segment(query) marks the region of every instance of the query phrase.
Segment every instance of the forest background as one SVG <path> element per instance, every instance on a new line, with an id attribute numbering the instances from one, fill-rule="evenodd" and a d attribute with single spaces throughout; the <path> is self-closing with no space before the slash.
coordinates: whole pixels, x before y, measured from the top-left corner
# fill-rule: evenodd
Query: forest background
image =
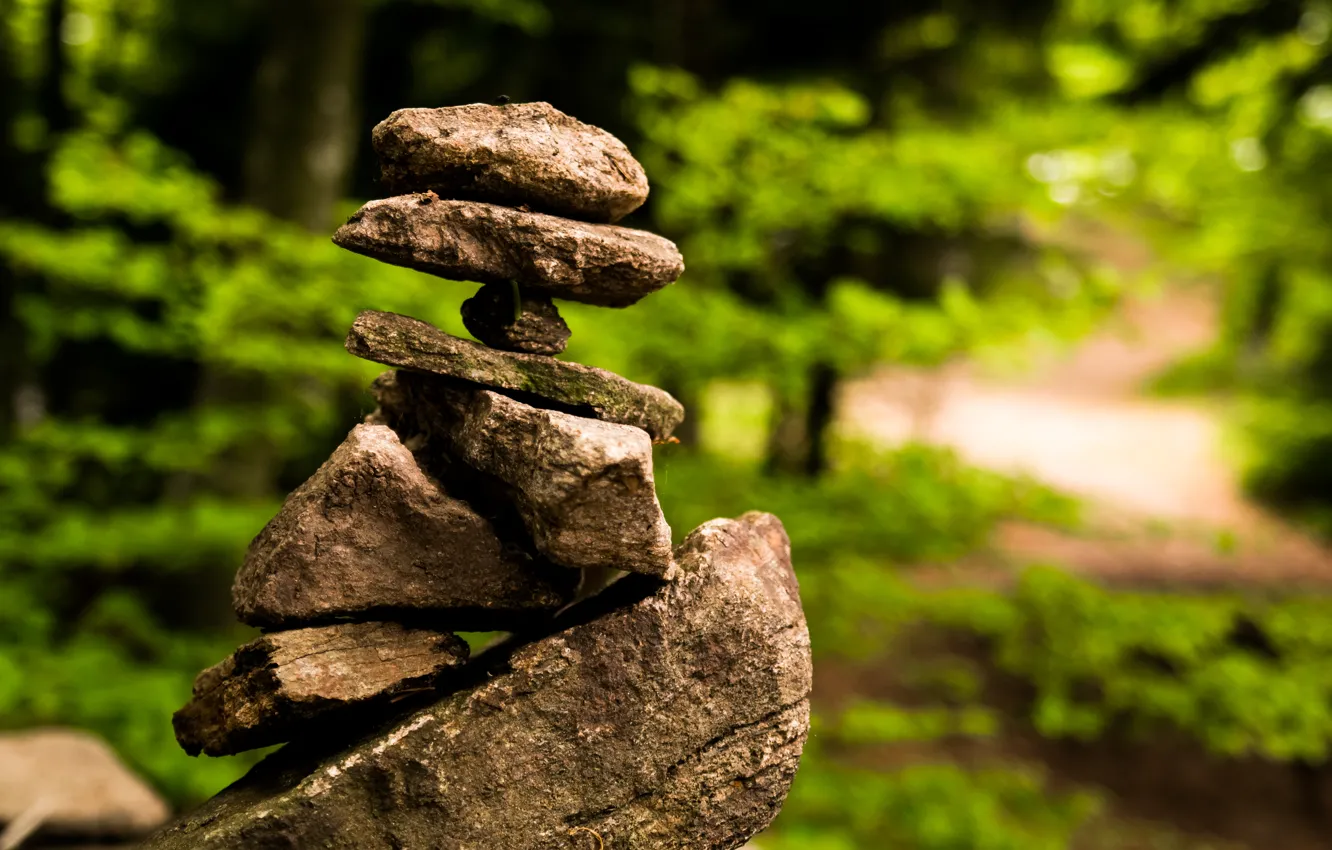
<path id="1" fill-rule="evenodd" d="M 926 442 L 871 446 L 838 425 L 846 382 L 887 366 L 932 369 L 965 361 L 1020 368 L 1033 351 L 1074 344 L 1131 299 L 1190 279 L 1220 306 L 1216 339 L 1157 377 L 1153 391 L 1224 400 L 1252 498 L 1314 537 L 1332 530 L 1332 5 L 1291 0 L 957 0 L 941 3 L 541 0 L 0 0 L 0 727 L 69 724 L 96 730 L 179 808 L 201 800 L 241 774 L 254 758 L 191 760 L 176 747 L 167 718 L 187 697 L 192 676 L 244 638 L 228 611 L 229 583 L 249 540 L 371 406 L 364 389 L 378 369 L 344 354 L 340 341 L 356 312 L 371 307 L 416 315 L 462 335 L 457 306 L 473 291 L 336 250 L 327 235 L 361 200 L 379 195 L 368 129 L 397 107 L 539 99 L 621 136 L 647 167 L 651 200 L 627 222 L 676 239 L 689 265 L 681 282 L 628 311 L 563 309 L 574 332 L 568 356 L 670 389 L 691 413 L 681 444 L 657 451 L 662 504 L 678 536 L 706 519 L 759 507 L 780 514 L 792 536 L 820 674 L 814 737 L 791 799 L 762 848 L 956 850 L 1248 846 L 1280 820 L 1284 847 L 1325 846 L 1332 734 L 1332 604 L 1313 587 L 1110 587 L 1052 564 L 1011 566 L 1001 581 L 967 577 L 1001 523 L 1021 520 L 1076 534 L 1087 518 L 1079 501 L 1034 480 L 971 467 L 952 451 Z M 1066 235 L 1091 227 L 1149 243 L 1152 262 L 1127 272 Z M 1283 794 L 1246 800 L 1240 820 L 1217 813 L 1241 772 L 1263 777 Z M 1202 764 L 1201 785 L 1144 779 L 1148 763 Z M 950 565 L 945 582 L 922 580 L 920 566 Z"/>

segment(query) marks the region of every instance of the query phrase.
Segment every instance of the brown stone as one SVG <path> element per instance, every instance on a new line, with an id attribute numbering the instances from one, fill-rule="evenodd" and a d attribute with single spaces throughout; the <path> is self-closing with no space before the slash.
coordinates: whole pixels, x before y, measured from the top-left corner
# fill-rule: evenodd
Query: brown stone
<path id="1" fill-rule="evenodd" d="M 280 512 L 253 541 L 233 586 L 233 602 L 242 621 L 266 627 L 302 625 L 339 619 L 416 619 L 430 614 L 432 624 L 451 629 L 504 630 L 530 626 L 572 600 L 578 577 L 527 552 L 526 535 L 515 521 L 515 534 L 499 534 L 495 520 L 483 515 L 423 471 L 392 430 L 381 425 L 360 425 L 308 481 L 290 495 Z"/>
<path id="2" fill-rule="evenodd" d="M 41 728 L 0 734 L 0 830 L 8 839 L 23 843 L 23 836 L 59 835 L 64 841 L 74 838 L 135 838 L 155 829 L 168 819 L 170 812 L 162 798 L 128 768 L 104 741 L 87 731 L 59 728 Z"/>
<path id="3" fill-rule="evenodd" d="M 365 311 L 356 318 L 346 340 L 346 349 L 356 356 L 386 365 L 444 376 L 504 391 L 529 394 L 577 414 L 641 428 L 655 440 L 666 440 L 684 418 L 684 408 L 669 393 L 652 386 L 635 383 L 608 371 L 538 355 L 497 351 L 472 341 L 454 337 L 423 321 L 392 313 Z"/>
<path id="4" fill-rule="evenodd" d="M 450 409 L 441 417 L 448 453 L 503 483 L 539 550 L 552 561 L 570 568 L 615 569 L 672 579 L 678 574 L 672 557 L 671 534 L 654 490 L 652 445 L 647 434 L 640 429 L 533 407 L 489 390 L 458 391 L 442 402 Z"/>
<path id="5" fill-rule="evenodd" d="M 500 649 L 471 687 L 405 714 L 358 739 L 282 750 L 219 796 L 147 842 L 149 850 L 285 847 L 528 850 L 589 847 L 712 850 L 738 847 L 773 820 L 787 794 L 807 732 L 811 671 L 809 641 L 785 534 L 774 516 L 751 513 L 740 519 L 711 521 L 693 533 L 676 555 L 689 565 L 680 581 L 664 584 L 633 575 L 567 615 L 570 625 L 548 637 L 516 648 Z"/>
<path id="6" fill-rule="evenodd" d="M 622 142 L 604 130 L 582 123 L 541 101 L 497 106 L 478 104 L 433 109 L 419 108 L 397 110 L 373 129 L 372 142 L 381 164 L 381 182 L 394 194 L 432 190 L 444 196 L 520 206 L 591 221 L 614 222 L 645 202 L 649 188 L 644 171 Z"/>
<path id="7" fill-rule="evenodd" d="M 340 624 L 270 633 L 239 648 L 229 658 L 201 672 L 194 682 L 192 700 L 172 717 L 177 739 L 186 753 L 222 756 L 292 740 L 313 722 L 327 719 L 334 711 L 386 702 L 397 695 L 432 687 L 443 675 L 467 661 L 468 645 L 451 633 L 406 628 L 396 623 L 369 622 Z"/>
<path id="8" fill-rule="evenodd" d="M 343 248 L 386 262 L 453 280 L 506 284 L 514 279 L 529 290 L 553 297 L 609 307 L 625 307 L 677 280 L 684 270 L 683 259 L 673 242 L 642 230 L 582 222 L 485 203 L 439 199 L 429 194 L 391 197 L 366 203 L 334 234 L 333 241 Z"/>
<path id="9" fill-rule="evenodd" d="M 462 318 L 467 331 L 489 347 L 509 351 L 553 356 L 563 351 L 570 336 L 570 330 L 550 298 L 519 291 L 518 285 L 488 284 L 462 304 Z"/>

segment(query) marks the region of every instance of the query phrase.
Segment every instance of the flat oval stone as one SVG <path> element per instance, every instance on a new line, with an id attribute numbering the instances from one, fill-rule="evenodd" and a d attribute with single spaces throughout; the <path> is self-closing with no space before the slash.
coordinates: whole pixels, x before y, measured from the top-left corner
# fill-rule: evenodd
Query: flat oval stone
<path id="1" fill-rule="evenodd" d="M 432 190 L 444 196 L 521 206 L 590 221 L 614 222 L 641 206 L 648 196 L 648 182 L 643 169 L 620 140 L 605 131 L 572 118 L 544 102 L 501 105 L 474 104 L 441 108 L 398 109 L 373 129 L 372 142 L 381 164 L 381 182 L 394 194 Z"/>
<path id="2" fill-rule="evenodd" d="M 645 231 L 577 221 L 485 203 L 440 199 L 431 194 L 415 194 L 372 201 L 364 205 L 333 236 L 334 243 L 353 252 L 448 279 L 493 283 L 519 282 L 525 289 L 557 298 L 610 307 L 626 307 L 677 280 L 684 270 L 683 258 L 673 242 Z"/>
<path id="3" fill-rule="evenodd" d="M 511 393 L 522 393 L 547 402 L 547 406 L 563 406 L 567 412 L 641 428 L 657 441 L 667 440 L 684 417 L 684 408 L 673 396 L 661 389 L 631 381 L 606 370 L 539 355 L 503 352 L 451 335 L 423 321 L 393 313 L 366 310 L 358 316 L 348 334 L 345 345 L 351 354 L 377 363 L 452 378 Z"/>

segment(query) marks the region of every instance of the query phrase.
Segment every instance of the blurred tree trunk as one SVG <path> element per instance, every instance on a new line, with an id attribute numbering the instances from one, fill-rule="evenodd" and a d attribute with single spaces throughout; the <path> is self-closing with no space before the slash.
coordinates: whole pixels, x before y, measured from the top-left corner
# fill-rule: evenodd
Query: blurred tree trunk
<path id="1" fill-rule="evenodd" d="M 56 139 L 71 126 L 71 113 L 62 87 L 67 64 L 63 33 L 67 0 L 51 0 L 46 4 L 43 25 L 43 74 L 36 91 L 35 104 L 27 98 L 34 93 L 24 91 L 15 67 L 14 45 L 10 43 L 11 30 L 0 30 L 0 129 L 6 141 L 0 144 L 0 174 L 5 175 L 6 189 L 0 196 L 0 216 L 54 223 L 47 197 L 46 165 Z M 24 328 L 16 313 L 19 279 L 7 266 L 0 266 L 0 385 L 0 440 L 6 439 L 26 420 L 40 414 L 42 393 L 32 365 L 27 362 Z M 46 137 L 36 149 L 25 150 L 12 143 L 15 125 L 21 114 L 35 108 L 45 124 Z M 0 0 L 0 20 L 8 21 L 14 12 L 14 0 Z"/>
<path id="2" fill-rule="evenodd" d="M 365 18 L 364 0 L 285 0 L 271 5 L 267 44 L 256 74 L 244 163 L 242 201 L 316 233 L 330 231 L 338 202 L 342 199 L 355 153 Z M 272 495 L 281 460 L 275 448 L 262 440 L 238 447 L 210 476 L 210 489 L 235 498 L 256 498 Z M 264 403 L 266 390 L 253 374 L 239 374 L 212 364 L 201 375 L 196 404 L 201 408 Z M 174 489 L 178 496 L 190 494 L 195 486 Z"/>
<path id="3" fill-rule="evenodd" d="M 318 233 L 329 229 L 337 202 L 341 201 L 355 151 L 359 114 L 359 87 L 365 23 L 364 0 L 285 0 L 271 5 L 269 40 L 255 80 L 252 114 L 244 164 L 244 201 Z"/>
<path id="4" fill-rule="evenodd" d="M 816 362 L 810 367 L 804 400 L 780 393 L 774 401 L 765 466 L 768 472 L 813 477 L 821 475 L 828 467 L 828 435 L 832 424 L 835 397 L 840 377 L 835 369 L 825 362 Z"/>

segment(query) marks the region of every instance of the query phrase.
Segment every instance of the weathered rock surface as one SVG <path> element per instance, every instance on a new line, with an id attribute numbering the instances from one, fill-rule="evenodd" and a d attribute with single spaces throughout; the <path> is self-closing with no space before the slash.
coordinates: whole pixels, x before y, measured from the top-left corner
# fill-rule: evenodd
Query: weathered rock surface
<path id="1" fill-rule="evenodd" d="M 199 674 L 194 683 L 192 700 L 172 717 L 178 742 L 188 754 L 227 755 L 290 740 L 309 724 L 341 709 L 371 705 L 417 689 L 432 687 L 442 676 L 467 661 L 468 645 L 451 633 L 407 628 L 395 623 L 367 622 L 306 628 L 267 634 L 239 648 L 227 659 Z"/>
<path id="2" fill-rule="evenodd" d="M 336 245 L 378 260 L 454 280 L 501 283 L 517 280 L 522 286 L 553 297 L 610 307 L 625 307 L 677 280 L 685 269 L 680 252 L 671 241 L 649 232 L 609 225 L 587 223 L 485 203 L 440 199 L 428 193 L 374 200 L 361 207 L 332 237 Z"/>
<path id="3" fill-rule="evenodd" d="M 8 838 L 18 841 L 21 835 L 58 835 L 65 839 L 77 837 L 128 838 L 143 835 L 161 825 L 170 814 L 166 803 L 143 781 L 130 771 L 104 741 L 85 731 L 59 728 L 45 728 L 0 734 L 0 826 Z"/>
<path id="4" fill-rule="evenodd" d="M 564 351 L 571 332 L 550 298 L 519 291 L 515 285 L 488 284 L 463 303 L 461 310 L 464 325 L 471 334 L 490 347 L 509 351 L 535 354 L 556 355 Z M 516 291 L 518 304 L 514 304 Z"/>
<path id="5" fill-rule="evenodd" d="M 346 340 L 346 349 L 356 356 L 386 365 L 445 376 L 505 391 L 527 393 L 546 401 L 569 408 L 569 412 L 641 428 L 656 440 L 666 440 L 684 418 L 684 407 L 667 392 L 648 385 L 637 384 L 608 371 L 538 355 L 497 351 L 475 342 L 454 337 L 422 321 L 390 312 L 364 311 L 356 318 Z"/>
<path id="6" fill-rule="evenodd" d="M 651 442 L 646 432 L 633 427 L 537 408 L 488 390 L 455 393 L 454 420 L 446 426 L 449 452 L 470 466 L 504 483 L 539 551 L 554 562 L 568 567 L 619 569 L 673 580 L 678 573 L 672 557 L 671 532 L 656 496 Z"/>
<path id="7" fill-rule="evenodd" d="M 311 478 L 289 496 L 280 512 L 253 541 L 233 586 L 233 604 L 242 622 L 262 626 L 304 625 L 341 618 L 368 619 L 419 618 L 429 612 L 432 625 L 450 629 L 505 630 L 528 625 L 571 601 L 578 581 L 566 570 L 538 558 L 497 534 L 496 524 L 426 475 L 390 427 L 360 424 Z"/>
<path id="8" fill-rule="evenodd" d="M 785 533 L 774 516 L 750 513 L 739 520 L 717 520 L 696 529 L 677 554 L 686 567 L 681 581 L 665 584 L 634 575 L 568 615 L 574 624 L 541 640 L 501 653 L 475 685 L 417 710 L 354 742 L 285 748 L 241 781 L 145 844 L 158 850 L 275 847 L 528 850 L 563 848 L 732 850 L 772 820 L 788 791 L 807 732 L 811 669 L 808 638 Z"/>
<path id="9" fill-rule="evenodd" d="M 431 190 L 448 197 L 467 198 L 516 206 L 528 205 L 535 209 L 594 221 L 613 222 L 639 207 L 647 198 L 649 188 L 645 172 L 621 141 L 603 130 L 583 123 L 542 102 L 497 106 L 478 104 L 433 109 L 421 108 L 397 110 L 373 129 L 372 142 L 381 164 L 381 181 L 394 194 Z"/>

